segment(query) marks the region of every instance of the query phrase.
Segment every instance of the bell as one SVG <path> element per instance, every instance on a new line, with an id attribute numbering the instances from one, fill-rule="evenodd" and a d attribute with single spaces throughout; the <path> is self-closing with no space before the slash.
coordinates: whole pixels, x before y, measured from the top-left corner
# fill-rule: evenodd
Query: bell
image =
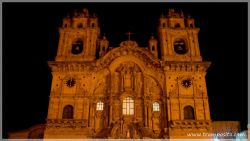
<path id="1" fill-rule="evenodd" d="M 182 46 L 177 46 L 177 50 L 183 50 Z"/>
<path id="2" fill-rule="evenodd" d="M 79 46 L 78 46 L 74 49 L 78 51 L 79 50 L 80 50 Z"/>

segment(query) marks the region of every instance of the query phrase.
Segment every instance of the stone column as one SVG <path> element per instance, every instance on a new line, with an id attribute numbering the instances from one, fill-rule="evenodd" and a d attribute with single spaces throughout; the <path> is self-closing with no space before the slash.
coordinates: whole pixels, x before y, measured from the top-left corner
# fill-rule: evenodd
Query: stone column
<path id="1" fill-rule="evenodd" d="M 120 85 L 121 83 L 120 87 L 121 85 L 120 90 L 121 91 L 123 92 L 124 90 L 124 73 L 122 71 L 120 74 L 120 78 L 121 82 Z"/>
<path id="2" fill-rule="evenodd" d="M 152 128 L 153 127 L 152 122 L 153 117 L 152 116 L 152 108 L 151 107 L 153 106 L 149 105 L 148 108 L 148 113 L 149 127 Z"/>
<path id="3" fill-rule="evenodd" d="M 58 49 L 57 53 L 58 51 L 57 56 L 62 56 L 63 47 L 64 43 L 63 41 L 65 40 L 65 34 L 64 30 L 60 30 L 60 34 L 59 32 L 60 35 L 58 47 Z"/>
<path id="4" fill-rule="evenodd" d="M 148 115 L 148 107 L 145 102 L 144 100 L 144 104 L 147 106 L 144 106 L 144 114 L 145 112 L 144 117 L 145 127 L 148 127 L 148 117 L 147 119 Z"/>
<path id="5" fill-rule="evenodd" d="M 120 80 L 120 76 L 118 75 L 121 75 L 117 72 L 115 72 L 113 76 L 114 76 L 114 77 L 113 81 L 114 79 L 113 84 L 111 87 L 112 88 L 114 89 L 114 93 L 116 94 L 119 93 L 119 89 L 121 84 L 119 78 Z M 113 88 L 113 87 L 114 87 L 115 88 Z"/>
<path id="6" fill-rule="evenodd" d="M 124 80 L 124 85 L 125 91 L 127 89 L 131 89 L 132 87 L 131 88 L 132 84 L 131 81 L 132 83 L 131 79 L 132 79 L 130 72 L 126 72 L 128 73 L 125 73 Z"/>
<path id="7" fill-rule="evenodd" d="M 143 84 L 142 80 L 142 76 L 141 72 L 137 72 L 139 73 L 136 73 L 136 79 L 135 83 L 136 89 L 135 88 L 136 92 L 137 96 L 138 94 L 138 97 L 141 97 L 142 95 L 142 84 Z"/>
<path id="8" fill-rule="evenodd" d="M 199 33 L 193 33 L 194 39 L 195 55 L 195 56 L 199 57 L 200 56 L 199 45 L 198 39 L 198 35 L 197 34 Z"/>
<path id="9" fill-rule="evenodd" d="M 84 98 L 83 101 L 83 119 L 86 119 L 88 121 L 89 116 L 88 118 L 89 115 L 89 111 L 90 113 L 89 108 L 89 102 L 88 98 Z"/>
<path id="10" fill-rule="evenodd" d="M 192 32 L 188 32 L 188 43 L 189 43 L 188 47 L 190 50 L 191 56 L 195 56 L 196 54 L 196 52 L 194 51 L 196 51 L 194 43 L 193 35 Z"/>

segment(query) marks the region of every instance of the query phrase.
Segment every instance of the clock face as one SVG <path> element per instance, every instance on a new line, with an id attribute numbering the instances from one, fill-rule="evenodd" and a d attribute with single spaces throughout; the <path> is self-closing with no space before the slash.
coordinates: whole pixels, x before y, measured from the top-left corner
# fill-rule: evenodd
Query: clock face
<path id="1" fill-rule="evenodd" d="M 69 87 L 73 87 L 76 83 L 75 79 L 71 78 L 68 80 L 67 79 L 66 85 Z"/>
<path id="2" fill-rule="evenodd" d="M 83 42 L 80 40 L 76 41 L 76 42 L 72 44 L 72 48 L 71 53 L 76 55 L 81 53 L 83 50 Z"/>
<path id="3" fill-rule="evenodd" d="M 184 80 L 183 80 L 181 84 L 182 84 L 183 87 L 188 88 L 191 86 L 191 80 L 190 79 L 186 79 Z"/>
<path id="4" fill-rule="evenodd" d="M 185 41 L 183 40 L 178 40 L 174 42 L 174 51 L 178 54 L 186 54 L 187 53 L 187 49 L 185 43 Z"/>

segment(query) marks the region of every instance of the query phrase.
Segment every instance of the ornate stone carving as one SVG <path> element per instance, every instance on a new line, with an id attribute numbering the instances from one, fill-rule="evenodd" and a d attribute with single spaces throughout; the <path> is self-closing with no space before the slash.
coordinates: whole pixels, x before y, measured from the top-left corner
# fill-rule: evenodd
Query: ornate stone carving
<path id="1" fill-rule="evenodd" d="M 87 120 L 85 119 L 81 120 L 73 119 L 47 119 L 47 123 L 46 127 L 49 128 L 85 128 L 87 125 Z"/>
<path id="2" fill-rule="evenodd" d="M 176 120 L 172 121 L 168 124 L 170 124 L 170 127 L 175 128 L 197 128 L 195 129 L 199 128 L 197 129 L 202 128 L 210 128 L 211 126 L 211 121 L 207 120 L 199 120 L 201 121 L 197 120 Z"/>

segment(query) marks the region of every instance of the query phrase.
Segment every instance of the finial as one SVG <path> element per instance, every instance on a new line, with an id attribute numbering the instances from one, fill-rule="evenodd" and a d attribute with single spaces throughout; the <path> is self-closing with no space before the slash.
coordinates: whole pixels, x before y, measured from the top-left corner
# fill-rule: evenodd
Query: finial
<path id="1" fill-rule="evenodd" d="M 106 40 L 106 37 L 104 32 L 103 37 L 103 39 Z"/>
<path id="2" fill-rule="evenodd" d="M 169 8 L 168 16 L 171 17 L 174 15 L 175 11 L 172 7 L 170 10 Z"/>
<path id="3" fill-rule="evenodd" d="M 183 19 L 184 15 L 184 14 L 182 10 L 181 11 L 181 16 Z"/>
<path id="4" fill-rule="evenodd" d="M 83 13 L 85 16 L 89 16 L 88 11 L 88 9 L 87 8 L 83 8 Z"/>
<path id="5" fill-rule="evenodd" d="M 154 39 L 154 36 L 152 32 L 151 35 L 151 39 Z"/>
<path id="6" fill-rule="evenodd" d="M 128 39 L 130 42 L 130 38 L 131 34 L 134 34 L 132 32 L 126 32 L 128 33 L 124 33 L 128 35 Z"/>
<path id="7" fill-rule="evenodd" d="M 88 12 L 88 9 L 87 8 L 83 8 L 83 12 Z"/>

